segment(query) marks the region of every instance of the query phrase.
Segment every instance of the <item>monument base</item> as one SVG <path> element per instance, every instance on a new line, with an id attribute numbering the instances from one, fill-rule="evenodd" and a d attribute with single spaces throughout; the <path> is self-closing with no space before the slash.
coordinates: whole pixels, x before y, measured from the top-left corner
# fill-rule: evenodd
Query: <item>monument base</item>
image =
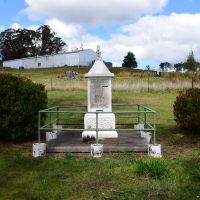
<path id="1" fill-rule="evenodd" d="M 98 139 L 111 138 L 118 138 L 118 133 L 115 131 L 98 131 Z M 92 138 L 96 138 L 96 131 L 83 131 L 82 134 L 82 138 L 86 138 L 88 137 Z"/>
<path id="2" fill-rule="evenodd" d="M 115 129 L 115 114 L 113 113 L 98 113 L 98 120 L 96 120 L 96 114 L 94 113 L 86 113 L 84 119 L 84 127 L 86 130 L 89 129 L 96 129 L 96 125 L 98 121 L 98 129 Z M 108 138 L 118 138 L 118 133 L 115 131 L 105 131 L 102 130 L 98 131 L 98 137 L 99 139 Z M 96 131 L 83 131 L 82 136 L 82 138 L 87 137 L 95 137 L 96 139 Z"/>

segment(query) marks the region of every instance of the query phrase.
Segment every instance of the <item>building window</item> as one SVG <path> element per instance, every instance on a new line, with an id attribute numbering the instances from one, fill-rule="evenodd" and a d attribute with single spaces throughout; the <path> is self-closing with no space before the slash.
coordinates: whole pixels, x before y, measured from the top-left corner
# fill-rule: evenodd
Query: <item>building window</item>
<path id="1" fill-rule="evenodd" d="M 41 67 L 41 63 L 38 63 L 38 67 Z"/>

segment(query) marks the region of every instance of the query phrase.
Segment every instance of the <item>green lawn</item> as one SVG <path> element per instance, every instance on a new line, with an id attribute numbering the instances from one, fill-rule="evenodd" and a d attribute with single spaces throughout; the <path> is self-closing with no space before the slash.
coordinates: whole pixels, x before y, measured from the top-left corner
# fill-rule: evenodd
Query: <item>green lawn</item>
<path id="1" fill-rule="evenodd" d="M 173 112 L 173 103 L 178 93 L 177 90 L 144 91 L 124 90 L 119 90 L 115 89 L 113 92 L 113 103 L 142 104 L 153 109 L 157 112 L 157 141 L 162 144 L 163 159 L 149 159 L 145 153 L 136 153 L 132 152 L 128 153 L 104 153 L 102 158 L 98 159 L 91 158 L 89 154 L 66 154 L 50 155 L 44 158 L 32 158 L 32 143 L 10 144 L 0 143 L 0 199 L 5 200 L 19 200 L 58 199 L 75 200 L 79 199 L 86 200 L 94 199 L 111 200 L 169 199 L 186 200 L 195 200 L 200 199 L 200 148 L 199 136 L 193 134 L 179 129 L 174 121 Z M 86 105 L 87 99 L 86 89 L 77 89 L 56 90 L 48 91 L 49 106 L 60 105 Z M 38 78 L 36 82 L 40 82 L 42 75 L 35 70 L 28 76 L 33 77 L 32 73 Z M 56 76 L 55 71 L 50 72 Z"/>

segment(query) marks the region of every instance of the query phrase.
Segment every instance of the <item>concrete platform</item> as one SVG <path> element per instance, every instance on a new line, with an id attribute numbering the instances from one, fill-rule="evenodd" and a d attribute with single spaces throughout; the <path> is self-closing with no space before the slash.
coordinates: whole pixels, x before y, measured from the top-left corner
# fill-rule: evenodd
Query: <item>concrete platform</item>
<path id="1" fill-rule="evenodd" d="M 99 143 L 104 145 L 104 152 L 123 152 L 128 151 L 143 152 L 147 152 L 147 144 L 146 144 L 144 139 L 140 137 L 140 133 L 137 132 L 139 131 L 131 131 L 127 132 L 118 132 L 119 136 L 117 139 L 113 138 L 111 139 L 107 139 L 99 140 Z M 82 132 L 65 132 L 59 135 L 58 135 L 57 139 L 51 140 L 51 141 L 47 143 L 47 152 L 51 153 L 72 152 L 90 152 L 90 144 L 96 142 L 92 142 L 84 143 L 82 140 Z"/>

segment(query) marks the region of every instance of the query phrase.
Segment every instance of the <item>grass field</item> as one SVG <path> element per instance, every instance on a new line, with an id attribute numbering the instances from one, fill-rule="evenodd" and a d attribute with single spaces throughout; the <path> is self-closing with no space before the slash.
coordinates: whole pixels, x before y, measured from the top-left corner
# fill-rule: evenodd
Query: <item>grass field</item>
<path id="1" fill-rule="evenodd" d="M 196 200 L 200 199 L 200 136 L 182 130 L 178 128 L 174 120 L 173 113 L 173 102 L 178 94 L 178 90 L 173 88 L 169 89 L 160 88 L 152 89 L 148 92 L 146 88 L 139 88 L 135 89 L 134 83 L 147 80 L 147 76 L 140 72 L 134 73 L 130 72 L 116 71 L 116 76 L 113 82 L 113 103 L 142 104 L 153 109 L 157 112 L 157 141 L 162 144 L 163 159 L 155 159 L 149 158 L 143 153 L 136 153 L 132 152 L 128 153 L 105 153 L 101 159 L 92 159 L 89 154 L 68 154 L 50 155 L 44 158 L 35 159 L 31 156 L 32 152 L 32 143 L 10 144 L 1 143 L 0 148 L 0 199 L 5 200 L 18 200 L 59 199 L 74 200 L 79 199 L 86 200 L 99 199 L 106 200 L 159 199 Z M 87 98 L 86 83 L 83 74 L 87 69 L 81 69 L 78 80 L 61 82 L 59 87 L 51 88 L 51 86 L 47 85 L 48 92 L 49 106 L 60 105 L 86 105 Z M 51 79 L 56 79 L 63 76 L 64 68 L 57 68 L 48 70 L 27 70 L 20 72 L 17 70 L 7 70 L 11 73 L 30 78 L 34 81 L 43 83 Z M 172 77 L 173 81 L 167 76 L 154 81 L 165 84 L 169 81 L 173 82 L 176 79 L 181 86 L 182 81 L 187 81 L 191 86 L 190 77 Z M 66 88 L 59 88 L 66 82 Z M 122 82 L 126 85 L 120 89 Z M 197 80 L 196 84 L 200 84 Z M 119 87 L 115 87 L 118 83 Z"/>
<path id="2" fill-rule="evenodd" d="M 115 75 L 112 86 L 114 90 L 137 91 L 147 91 L 148 89 L 152 91 L 169 90 L 178 90 L 192 87 L 192 76 L 194 81 L 194 86 L 200 88 L 200 72 L 195 74 L 190 72 L 185 74 L 177 73 L 163 73 L 161 78 L 155 77 L 155 72 L 147 72 L 139 70 L 121 69 L 112 69 L 112 71 Z M 47 90 L 87 90 L 87 81 L 84 77 L 84 73 L 88 72 L 89 68 L 67 67 L 58 67 L 59 68 L 36 69 L 38 70 L 32 69 L 23 70 L 13 69 L 8 69 L 4 72 L 9 72 L 18 76 L 25 77 L 29 78 L 35 82 L 39 82 L 45 85 Z M 73 70 L 81 72 L 76 77 L 76 81 L 64 80 L 64 73 L 69 70 Z M 149 77 L 149 82 L 147 81 Z"/>

